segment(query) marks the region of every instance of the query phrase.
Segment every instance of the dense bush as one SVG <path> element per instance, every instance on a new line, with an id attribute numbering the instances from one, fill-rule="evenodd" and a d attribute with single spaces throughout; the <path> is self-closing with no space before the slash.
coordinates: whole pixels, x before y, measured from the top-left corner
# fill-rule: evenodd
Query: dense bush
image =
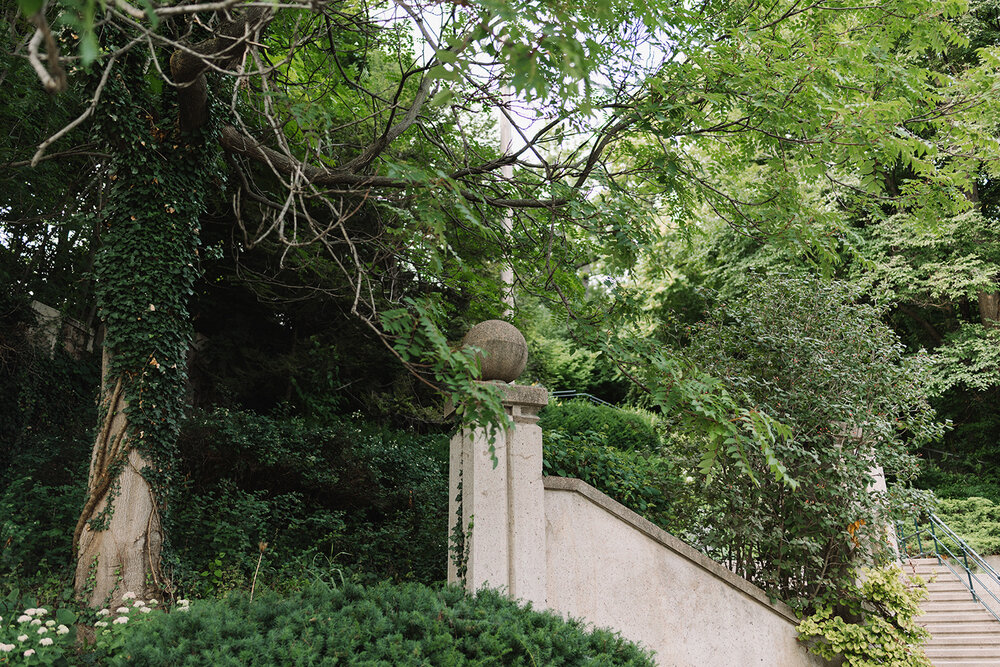
<path id="1" fill-rule="evenodd" d="M 0 332 L 4 337 L 0 344 L 0 580 L 6 579 L 12 588 L 23 588 L 64 571 L 70 566 L 72 530 L 83 502 L 94 425 L 99 366 L 95 358 L 73 359 L 57 348 L 53 356 L 31 345 L 27 335 L 33 320 L 28 303 L 8 299 L 0 301 Z"/>
<path id="2" fill-rule="evenodd" d="M 578 399 L 562 402 L 554 402 L 544 408 L 540 414 L 539 425 L 546 431 L 561 431 L 571 434 L 581 434 L 587 432 L 598 435 L 604 443 L 626 451 L 636 451 L 655 452 L 660 442 L 653 423 L 653 416 L 639 411 L 623 410 Z"/>
<path id="3" fill-rule="evenodd" d="M 960 537 L 973 549 L 982 555 L 1000 554 L 1000 506 L 987 498 L 970 497 L 962 499 L 939 499 L 936 514 Z"/>
<path id="4" fill-rule="evenodd" d="M 750 287 L 742 297 L 716 304 L 706 321 L 688 330 L 689 345 L 683 352 L 751 409 L 751 416 L 762 413 L 781 421 L 788 435 L 775 438 L 773 455 L 784 467 L 789 479 L 777 479 L 769 452 L 732 440 L 724 443 L 728 449 L 706 467 L 709 474 L 700 494 L 707 508 L 703 533 L 696 546 L 774 596 L 800 608 L 813 607 L 854 588 L 854 567 L 885 556 L 882 528 L 895 499 L 904 494 L 918 462 L 908 451 L 939 436 L 943 430 L 926 401 L 926 358 L 906 356 L 896 336 L 881 320 L 882 311 L 850 285 L 809 278 L 770 278 Z M 874 457 L 894 484 L 889 495 L 871 492 L 869 471 Z"/>
<path id="5" fill-rule="evenodd" d="M 920 475 L 916 483 L 922 488 L 932 490 L 938 498 L 956 498 L 979 497 L 989 499 L 996 503 L 1000 503 L 1000 475 L 992 471 L 971 472 L 967 470 L 955 469 L 963 467 L 959 465 L 951 465 L 951 461 L 926 461 L 922 467 Z"/>
<path id="6" fill-rule="evenodd" d="M 842 659 L 839 663 L 849 667 L 869 667 L 882 664 L 887 667 L 933 667 L 922 648 L 929 634 L 913 620 L 921 614 L 920 601 L 926 597 L 927 590 L 923 584 L 912 585 L 901 576 L 897 566 L 873 570 L 866 569 L 859 573 L 859 585 L 845 591 L 836 609 L 829 605 L 822 606 L 811 616 L 803 620 L 797 628 L 800 641 L 805 642 L 809 651 L 828 660 Z"/>
<path id="7" fill-rule="evenodd" d="M 339 589 L 317 584 L 284 598 L 269 592 L 252 601 L 242 592 L 223 599 L 194 603 L 187 612 L 152 616 L 128 633 L 120 650 L 108 662 L 112 665 L 235 665 L 319 665 L 354 664 L 395 666 L 414 665 L 654 665 L 648 654 L 612 633 L 601 630 L 588 632 L 576 621 L 567 622 L 552 613 L 541 613 L 520 607 L 495 592 L 483 591 L 473 598 L 454 588 L 434 589 L 413 583 L 401 585 L 381 584 L 368 588 L 348 583 Z"/>
<path id="8" fill-rule="evenodd" d="M 435 581 L 445 578 L 447 506 L 446 437 L 425 436 L 380 428 L 352 418 L 330 418 L 318 424 L 295 417 L 268 417 L 245 411 L 219 409 L 210 413 L 199 413 L 183 430 L 180 441 L 184 482 L 173 512 L 170 531 L 180 583 L 193 593 L 205 595 L 239 587 L 252 577 L 265 542 L 260 576 L 266 581 L 292 575 L 317 559 L 373 577 Z"/>
<path id="9" fill-rule="evenodd" d="M 689 485 L 685 485 L 676 467 L 669 458 L 632 451 L 623 451 L 606 444 L 604 436 L 591 432 L 570 434 L 559 431 L 546 432 L 543 444 L 543 474 L 581 479 L 622 504 L 671 532 L 681 532 L 687 527 L 692 501 Z"/>
<path id="10" fill-rule="evenodd" d="M 185 426 L 180 441 L 179 480 L 168 517 L 170 542 L 167 554 L 175 578 L 183 589 L 199 595 L 214 594 L 250 583 L 265 542 L 260 577 L 266 581 L 286 575 L 294 579 L 318 561 L 350 569 L 360 576 L 436 581 L 445 578 L 447 493 L 446 438 L 393 431 L 368 424 L 357 418 L 324 416 L 322 421 L 222 409 L 197 413 Z M 96 415 L 95 401 L 99 382 L 99 363 L 95 358 L 75 359 L 57 352 L 53 358 L 31 345 L 25 334 L 32 323 L 29 305 L 2 301 L 0 305 L 0 328 L 6 337 L 0 349 L 0 578 L 10 588 L 25 589 L 68 576 L 72 563 L 71 537 L 84 497 Z"/>

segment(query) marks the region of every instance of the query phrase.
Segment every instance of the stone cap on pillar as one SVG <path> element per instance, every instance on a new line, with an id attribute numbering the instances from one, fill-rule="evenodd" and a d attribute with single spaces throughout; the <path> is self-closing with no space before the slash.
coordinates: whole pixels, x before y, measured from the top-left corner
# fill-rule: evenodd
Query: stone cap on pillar
<path id="1" fill-rule="evenodd" d="M 462 340 L 463 345 L 479 348 L 482 352 L 476 355 L 481 374 L 481 379 L 485 381 L 498 380 L 505 382 L 513 382 L 525 369 L 528 357 L 526 339 L 514 325 L 502 320 L 487 320 L 472 327 Z"/>
<path id="2" fill-rule="evenodd" d="M 535 406 L 539 408 L 544 407 L 548 402 L 548 388 L 538 385 L 527 385 L 501 384 L 497 383 L 501 388 L 504 393 L 503 403 L 506 405 L 514 405 Z"/>
<path id="3" fill-rule="evenodd" d="M 549 397 L 548 388 L 538 385 L 526 385 L 510 384 L 500 381 L 475 381 L 480 384 L 487 384 L 498 387 L 503 394 L 502 405 L 513 410 L 516 406 L 518 414 L 525 409 L 536 411 L 547 405 Z M 454 406 L 450 400 L 445 404 L 444 416 L 449 417 L 454 411 Z"/>
<path id="4" fill-rule="evenodd" d="M 510 412 L 511 417 L 515 423 L 535 423 L 538 419 L 537 412 L 548 404 L 548 391 L 545 387 L 537 385 L 507 385 L 502 387 L 504 393 L 503 404 Z"/>

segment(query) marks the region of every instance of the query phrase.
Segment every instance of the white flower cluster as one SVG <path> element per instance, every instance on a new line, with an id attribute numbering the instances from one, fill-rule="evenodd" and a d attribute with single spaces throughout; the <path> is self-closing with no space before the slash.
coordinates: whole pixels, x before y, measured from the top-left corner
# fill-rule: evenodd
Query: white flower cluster
<path id="1" fill-rule="evenodd" d="M 132 611 L 137 611 L 144 614 L 150 613 L 159 603 L 158 599 L 152 598 L 147 601 L 138 598 L 134 592 L 126 592 L 122 597 L 122 606 L 117 607 L 114 611 L 106 608 L 98 611 L 97 614 L 101 619 L 95 622 L 95 627 L 106 628 L 109 626 L 109 621 L 104 619 L 113 613 L 118 615 L 110 621 L 110 625 L 123 625 L 129 622 L 129 613 Z M 126 603 L 131 601 L 131 608 Z"/>
<path id="2" fill-rule="evenodd" d="M 50 613 L 44 608 L 29 608 L 17 617 L 17 623 L 37 627 L 36 635 L 45 635 L 54 627 L 56 635 L 64 635 L 70 632 L 67 626 L 50 619 L 43 622 L 40 618 Z M 18 649 L 16 645 L 0 642 L 0 653 L 8 653 Z M 39 646 L 51 646 L 56 642 L 52 637 L 44 636 L 39 639 Z M 23 657 L 30 657 L 36 654 L 36 650 L 31 647 L 23 651 Z M 29 635 L 24 633 L 17 636 L 17 641 L 22 644 L 29 640 Z"/>

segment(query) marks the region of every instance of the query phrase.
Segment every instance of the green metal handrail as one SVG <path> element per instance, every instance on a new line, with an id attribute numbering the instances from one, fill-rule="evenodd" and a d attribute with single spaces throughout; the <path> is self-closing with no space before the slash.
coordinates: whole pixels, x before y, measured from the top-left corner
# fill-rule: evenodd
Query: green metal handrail
<path id="1" fill-rule="evenodd" d="M 578 398 L 586 400 L 592 403 L 609 407 L 620 409 L 615 405 L 588 393 L 582 392 L 578 392 L 574 390 L 559 390 L 557 391 L 551 391 L 550 394 L 553 398 L 566 400 Z"/>
<path id="2" fill-rule="evenodd" d="M 935 557 L 939 564 L 945 565 L 968 589 L 974 601 L 980 602 L 993 617 L 1000 622 L 1000 600 L 994 590 L 1000 590 L 1000 575 L 973 549 L 937 516 L 932 512 L 928 511 L 913 518 L 914 532 L 906 534 L 901 523 L 896 523 L 897 540 L 901 559 L 908 557 Z M 973 572 L 969 564 L 970 559 L 979 572 Z M 916 542 L 916 553 L 908 550 Z M 990 586 L 985 585 L 980 575 L 990 582 Z M 928 550 L 924 549 L 924 542 L 928 542 Z M 983 594 L 987 594 L 992 600 L 987 599 Z M 929 550 L 932 543 L 934 550 Z"/>

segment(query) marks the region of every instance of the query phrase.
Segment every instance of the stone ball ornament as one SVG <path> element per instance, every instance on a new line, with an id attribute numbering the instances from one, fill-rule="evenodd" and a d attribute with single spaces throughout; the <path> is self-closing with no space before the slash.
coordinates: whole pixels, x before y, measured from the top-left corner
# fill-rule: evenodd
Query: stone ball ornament
<path id="1" fill-rule="evenodd" d="M 463 346 L 473 346 L 482 351 L 476 355 L 481 371 L 481 380 L 512 382 L 524 371 L 527 361 L 527 346 L 525 338 L 515 326 L 503 320 L 487 320 L 472 327 L 462 340 Z"/>

